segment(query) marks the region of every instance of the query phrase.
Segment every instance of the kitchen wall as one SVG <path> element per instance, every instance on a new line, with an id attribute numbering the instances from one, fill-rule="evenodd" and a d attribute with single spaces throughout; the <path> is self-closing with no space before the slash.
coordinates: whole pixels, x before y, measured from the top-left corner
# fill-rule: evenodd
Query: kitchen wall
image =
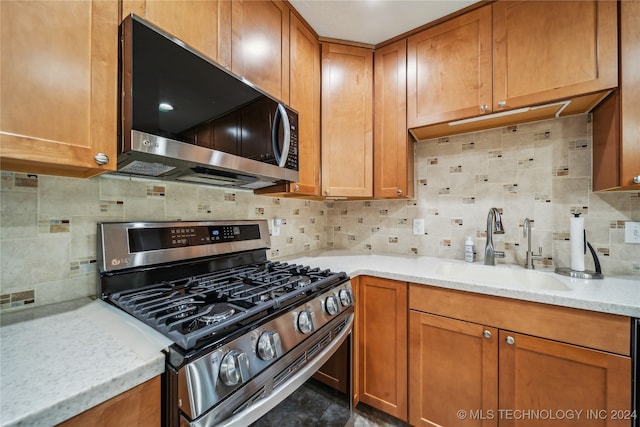
<path id="1" fill-rule="evenodd" d="M 624 221 L 640 221 L 640 192 L 592 193 L 590 189 L 591 161 L 591 127 L 588 114 L 424 141 L 416 142 L 415 171 L 416 184 L 415 201 L 355 201 L 335 202 L 328 210 L 327 246 L 335 248 L 348 248 L 356 252 L 431 256 L 463 260 L 465 236 L 472 236 L 476 246 L 476 260 L 483 261 L 488 210 L 497 206 L 503 213 L 505 235 L 494 235 L 495 248 L 506 252 L 506 257 L 497 263 L 524 264 L 527 241 L 523 236 L 523 220 L 528 217 L 533 221 L 532 247 L 535 252 L 540 245 L 544 259 L 535 263 L 550 266 L 570 266 L 569 226 L 571 214 L 578 212 L 584 217 L 588 239 L 596 250 L 605 274 L 640 275 L 640 245 L 624 244 Z M 412 232 L 413 218 L 425 219 L 425 235 L 415 236 Z M 588 259 L 586 269 L 593 269 L 593 263 Z"/>
<path id="2" fill-rule="evenodd" d="M 96 222 L 105 221 L 282 218 L 279 236 L 272 236 L 271 259 L 328 248 L 345 249 L 358 253 L 421 255 L 458 259 L 463 259 L 465 235 L 473 236 L 478 260 L 483 260 L 487 212 L 493 206 L 502 210 L 506 234 L 493 237 L 496 249 L 505 251 L 507 257 L 498 263 L 523 264 L 527 238 L 522 237 L 522 224 L 525 216 L 533 220 L 533 248 L 541 246 L 544 258 L 539 264 L 569 266 L 569 218 L 574 211 L 584 215 L 588 238 L 597 251 L 605 274 L 640 275 L 640 245 L 624 244 L 624 220 L 640 221 L 640 192 L 594 193 L 590 192 L 591 144 L 589 115 L 570 117 L 416 143 L 416 198 L 410 201 L 353 201 L 325 202 L 255 196 L 251 192 L 226 190 L 202 186 L 107 177 L 80 179 L 2 172 L 0 194 L 0 310 L 18 310 L 33 304 L 47 304 L 96 294 Z M 425 235 L 412 235 L 413 218 L 425 218 Z M 589 260 L 586 268 L 594 268 Z"/>
<path id="3" fill-rule="evenodd" d="M 238 219 L 281 218 L 284 223 L 280 228 L 280 235 L 271 237 L 272 246 L 268 256 L 275 257 L 308 252 L 326 247 L 326 207 L 324 202 L 254 196 L 252 192 L 241 190 L 236 191 L 187 184 L 106 177 L 79 179 L 15 173 L 2 171 L 0 205 L 0 310 L 20 309 L 32 304 L 42 305 L 96 294 L 96 223 L 102 221 Z"/>

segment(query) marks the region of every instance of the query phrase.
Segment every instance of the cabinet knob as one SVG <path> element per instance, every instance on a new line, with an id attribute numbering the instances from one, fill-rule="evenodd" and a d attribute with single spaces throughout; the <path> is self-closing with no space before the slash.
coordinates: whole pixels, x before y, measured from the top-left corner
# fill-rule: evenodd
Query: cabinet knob
<path id="1" fill-rule="evenodd" d="M 505 100 L 500 101 L 498 103 L 498 105 L 500 108 L 504 108 L 506 105 L 507 104 Z"/>
<path id="2" fill-rule="evenodd" d="M 396 189 L 398 190 L 396 192 L 398 196 L 401 196 L 403 193 L 404 192 L 400 189 Z"/>
<path id="3" fill-rule="evenodd" d="M 480 106 L 480 110 L 483 112 L 489 111 L 487 110 L 489 109 L 488 105 L 484 104 Z"/>
<path id="4" fill-rule="evenodd" d="M 510 345 L 516 344 L 515 343 L 515 338 L 511 336 L 507 336 L 506 339 L 506 343 Z"/>
<path id="5" fill-rule="evenodd" d="M 330 189 L 326 189 L 325 192 L 326 195 L 329 195 L 330 193 Z"/>
<path id="6" fill-rule="evenodd" d="M 295 184 L 293 189 L 295 192 L 299 191 L 299 185 L 297 184 Z"/>
<path id="7" fill-rule="evenodd" d="M 109 156 L 103 153 L 99 153 L 94 156 L 94 158 L 95 162 L 99 165 L 105 165 L 109 163 Z"/>
<path id="8" fill-rule="evenodd" d="M 488 330 L 484 330 L 483 335 L 484 338 L 488 339 L 492 338 L 492 333 Z"/>
<path id="9" fill-rule="evenodd" d="M 636 176 L 634 176 L 633 179 L 634 184 L 640 184 L 640 175 Z"/>

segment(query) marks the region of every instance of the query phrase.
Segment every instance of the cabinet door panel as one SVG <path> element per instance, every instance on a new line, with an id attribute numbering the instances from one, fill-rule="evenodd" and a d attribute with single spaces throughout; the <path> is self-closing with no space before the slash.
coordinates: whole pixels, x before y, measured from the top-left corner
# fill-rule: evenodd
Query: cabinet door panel
<path id="1" fill-rule="evenodd" d="M 500 331 L 499 362 L 500 381 L 499 386 L 499 406 L 502 410 L 537 411 L 549 411 L 554 414 L 564 411 L 583 411 L 580 416 L 562 421 L 562 426 L 629 426 L 629 418 L 617 420 L 611 415 L 616 411 L 630 410 L 631 370 L 631 358 L 529 336 L 516 334 L 506 331 Z M 522 417 L 510 416 L 505 412 L 500 421 L 501 426 L 547 427 L 550 420 L 539 417 L 526 419 Z M 604 411 L 607 417 L 590 415 L 589 411 Z M 513 340 L 513 344 L 507 343 L 508 336 Z"/>
<path id="2" fill-rule="evenodd" d="M 294 185 L 294 193 L 306 195 L 320 195 L 320 45 L 315 35 L 292 13 L 290 19 L 290 106 L 299 113 L 298 129 L 299 171 L 299 180 Z"/>
<path id="3" fill-rule="evenodd" d="M 177 0 L 167 1 L 147 0 L 145 6 L 145 18 L 186 43 L 212 59 L 218 60 L 218 37 L 219 33 L 218 10 L 218 0 Z"/>
<path id="4" fill-rule="evenodd" d="M 322 47 L 322 187 L 324 196 L 371 197 L 373 193 L 373 177 L 372 173 L 373 161 L 372 97 L 373 87 L 373 55 L 371 49 L 324 43 Z"/>
<path id="5" fill-rule="evenodd" d="M 374 65 L 374 197 L 380 198 L 411 197 L 413 192 L 413 147 L 408 138 L 406 120 L 406 40 L 401 40 L 391 45 L 375 50 Z"/>
<path id="6" fill-rule="evenodd" d="M 407 420 L 407 283 L 370 277 L 361 277 L 358 283 L 359 288 L 356 303 L 358 305 L 360 358 L 360 401 L 361 401 L 403 420 Z"/>
<path id="7" fill-rule="evenodd" d="M 481 106 L 486 104 L 490 110 L 492 104 L 491 21 L 491 6 L 486 6 L 409 37 L 408 42 L 407 88 L 408 94 L 408 122 L 409 128 L 474 116 L 482 113 Z"/>
<path id="8" fill-rule="evenodd" d="M 6 170 L 49 173 L 85 177 L 116 168 L 117 42 L 119 10 L 117 2 L 1 1 L 0 6 L 2 51 L 1 49 L 0 152 Z M 107 165 L 99 166 L 93 157 L 98 153 L 107 154 L 110 160 Z"/>
<path id="9" fill-rule="evenodd" d="M 232 5 L 232 70 L 237 74 L 245 78 L 278 99 L 286 103 L 289 101 L 289 11 L 286 5 L 279 0 L 261 1 L 233 0 Z"/>
<path id="10" fill-rule="evenodd" d="M 409 421 L 413 426 L 496 426 L 497 422 L 498 348 L 498 330 L 480 325 L 414 311 L 410 311 L 409 323 L 410 327 L 410 372 L 409 382 L 410 396 Z M 459 416 L 460 409 L 469 415 L 465 420 Z"/>
<path id="11" fill-rule="evenodd" d="M 500 1 L 493 4 L 494 94 L 494 109 L 499 109 L 498 103 L 504 100 L 506 109 L 566 98 L 617 86 L 617 48 L 616 1 L 586 1 L 538 1 L 532 2 Z"/>

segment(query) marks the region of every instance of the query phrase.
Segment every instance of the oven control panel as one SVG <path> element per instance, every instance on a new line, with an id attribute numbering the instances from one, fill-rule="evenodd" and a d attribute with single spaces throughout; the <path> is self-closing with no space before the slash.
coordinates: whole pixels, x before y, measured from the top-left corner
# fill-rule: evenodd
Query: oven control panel
<path id="1" fill-rule="evenodd" d="M 129 249 L 131 253 L 168 249 L 182 247 L 187 247 L 257 239 L 260 237 L 260 231 L 258 225 L 254 224 L 246 225 L 199 225 L 159 228 L 134 228 L 128 230 L 129 240 Z"/>
<path id="2" fill-rule="evenodd" d="M 208 221 L 126 222 L 98 223 L 98 265 L 101 272 L 146 266 L 177 261 L 183 262 L 187 260 L 236 252 L 270 248 L 270 237 L 266 220 L 231 220 L 229 221 Z"/>

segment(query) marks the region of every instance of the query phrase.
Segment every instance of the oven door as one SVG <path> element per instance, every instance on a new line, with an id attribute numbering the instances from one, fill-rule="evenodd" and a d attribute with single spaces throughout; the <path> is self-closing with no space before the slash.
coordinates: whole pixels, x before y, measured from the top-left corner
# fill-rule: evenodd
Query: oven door
<path id="1" fill-rule="evenodd" d="M 334 322 L 316 333 L 312 337 L 284 355 L 269 368 L 261 373 L 244 386 L 243 392 L 231 396 L 220 405 L 232 406 L 232 416 L 220 419 L 220 408 L 215 408 L 195 420 L 190 421 L 181 415 L 180 425 L 192 427 L 218 426 L 231 427 L 245 427 L 254 422 L 274 408 L 301 386 L 319 370 L 346 341 L 348 345 L 349 377 L 351 373 L 352 347 L 352 335 L 354 315 L 352 306 L 345 314 L 339 322 Z M 349 378 L 348 395 L 352 397 L 352 384 Z M 350 413 L 352 410 L 351 403 L 352 399 L 348 397 Z"/>

